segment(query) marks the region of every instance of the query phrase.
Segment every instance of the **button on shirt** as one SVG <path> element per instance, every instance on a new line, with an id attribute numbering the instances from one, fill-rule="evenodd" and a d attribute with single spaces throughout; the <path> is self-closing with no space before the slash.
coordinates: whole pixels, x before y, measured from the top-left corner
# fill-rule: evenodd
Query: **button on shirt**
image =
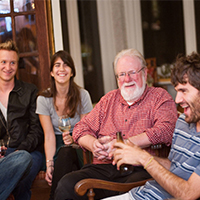
<path id="1" fill-rule="evenodd" d="M 96 104 L 95 108 L 74 127 L 73 136 L 74 141 L 77 142 L 79 138 L 88 134 L 98 138 L 109 135 L 111 138 L 116 139 L 116 132 L 121 131 L 124 139 L 146 132 L 149 140 L 152 144 L 163 143 L 167 145 L 171 145 L 173 132 L 177 118 L 177 112 L 175 104 L 172 98 L 169 93 L 165 90 L 161 88 L 151 87 L 146 86 L 146 88 L 143 94 L 140 99 L 131 105 L 128 105 L 121 95 L 120 90 L 118 89 L 111 91 L 101 98 L 101 100 Z M 100 161 L 94 158 L 93 163 L 96 164 L 111 163 L 111 161 Z M 147 148 L 148 151 L 152 153 L 150 148 Z"/>

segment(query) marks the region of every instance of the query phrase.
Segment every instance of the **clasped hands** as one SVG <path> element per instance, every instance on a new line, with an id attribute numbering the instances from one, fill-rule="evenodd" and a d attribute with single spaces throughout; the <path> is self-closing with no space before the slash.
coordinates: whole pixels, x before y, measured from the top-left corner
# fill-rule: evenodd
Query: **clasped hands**
<path id="1" fill-rule="evenodd" d="M 144 154 L 144 150 L 143 150 L 139 147 L 135 145 L 128 140 L 127 139 L 126 144 L 119 142 L 115 141 L 117 140 L 115 139 L 112 140 L 110 136 L 106 136 L 95 140 L 93 143 L 93 156 L 97 158 L 99 160 L 111 160 L 113 159 L 112 163 L 113 165 L 117 164 L 117 168 L 119 169 L 119 167 L 123 164 L 129 164 L 134 165 L 136 166 L 141 165 L 142 157 L 143 156 L 140 156 Z"/>
<path id="2" fill-rule="evenodd" d="M 109 154 L 113 149 L 113 145 L 116 141 L 116 139 L 113 139 L 109 136 L 105 136 L 100 138 L 99 138 L 95 140 L 94 141 L 92 146 L 93 152 L 93 156 L 97 158 L 99 160 L 110 160 L 113 158 L 109 156 Z"/>

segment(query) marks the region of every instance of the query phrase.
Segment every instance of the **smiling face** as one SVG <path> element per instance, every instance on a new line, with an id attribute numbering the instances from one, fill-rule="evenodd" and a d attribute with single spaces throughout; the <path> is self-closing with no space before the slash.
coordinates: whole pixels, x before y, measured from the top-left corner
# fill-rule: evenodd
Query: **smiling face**
<path id="1" fill-rule="evenodd" d="M 184 108 L 185 120 L 186 122 L 191 123 L 195 123 L 200 121 L 200 91 L 198 90 L 187 82 L 185 85 L 179 83 L 175 88 L 177 92 L 176 99 L 175 98 L 176 103 L 180 104 L 181 107 Z"/>
<path id="2" fill-rule="evenodd" d="M 18 67 L 18 56 L 16 52 L 15 51 L 1 50 L 0 51 L 0 79 L 7 82 L 14 81 L 14 77 L 17 71 Z"/>
<path id="3" fill-rule="evenodd" d="M 53 68 L 51 72 L 51 76 L 54 78 L 56 83 L 63 84 L 67 84 L 65 83 L 69 84 L 70 78 L 73 76 L 71 68 L 65 63 L 63 61 L 60 57 L 56 59 L 54 63 Z"/>
<path id="4" fill-rule="evenodd" d="M 139 71 L 142 67 L 140 60 L 136 57 L 124 56 L 118 60 L 116 67 L 116 74 L 118 75 L 125 72 L 126 74 L 124 78 L 122 81 L 120 78 L 117 78 L 118 84 L 118 86 L 121 92 L 121 94 L 126 101 L 132 103 L 141 97 L 145 89 L 146 84 L 147 70 L 146 68 L 137 73 L 136 73 L 132 76 L 127 74 L 128 73 L 132 71 L 136 72 Z"/>

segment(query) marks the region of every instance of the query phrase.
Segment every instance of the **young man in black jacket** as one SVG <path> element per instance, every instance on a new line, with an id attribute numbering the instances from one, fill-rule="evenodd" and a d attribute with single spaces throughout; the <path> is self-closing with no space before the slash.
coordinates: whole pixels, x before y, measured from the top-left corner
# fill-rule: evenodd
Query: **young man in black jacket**
<path id="1" fill-rule="evenodd" d="M 38 90 L 35 85 L 17 80 L 15 76 L 17 72 L 19 56 L 17 47 L 13 41 L 7 41 L 7 42 L 0 44 L 0 139 L 4 139 L 7 144 L 6 156 L 11 153 L 18 150 L 25 150 L 31 154 L 32 158 L 32 166 L 30 172 L 27 177 L 23 180 L 13 192 L 16 200 L 29 200 L 31 197 L 31 193 L 30 189 L 33 181 L 40 169 L 41 169 L 43 158 L 42 149 L 43 151 L 43 134 L 37 114 L 35 113 L 36 105 L 36 99 Z"/>

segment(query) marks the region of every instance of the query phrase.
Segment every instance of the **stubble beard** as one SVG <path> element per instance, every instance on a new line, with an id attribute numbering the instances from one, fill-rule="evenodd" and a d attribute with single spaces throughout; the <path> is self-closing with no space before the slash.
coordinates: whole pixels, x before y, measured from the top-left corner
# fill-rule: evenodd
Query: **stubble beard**
<path id="1" fill-rule="evenodd" d="M 196 96 L 192 102 L 188 103 L 190 107 L 191 111 L 191 114 L 189 115 L 185 115 L 185 121 L 188 123 L 196 123 L 200 121 L 200 91 L 197 96 Z"/>

